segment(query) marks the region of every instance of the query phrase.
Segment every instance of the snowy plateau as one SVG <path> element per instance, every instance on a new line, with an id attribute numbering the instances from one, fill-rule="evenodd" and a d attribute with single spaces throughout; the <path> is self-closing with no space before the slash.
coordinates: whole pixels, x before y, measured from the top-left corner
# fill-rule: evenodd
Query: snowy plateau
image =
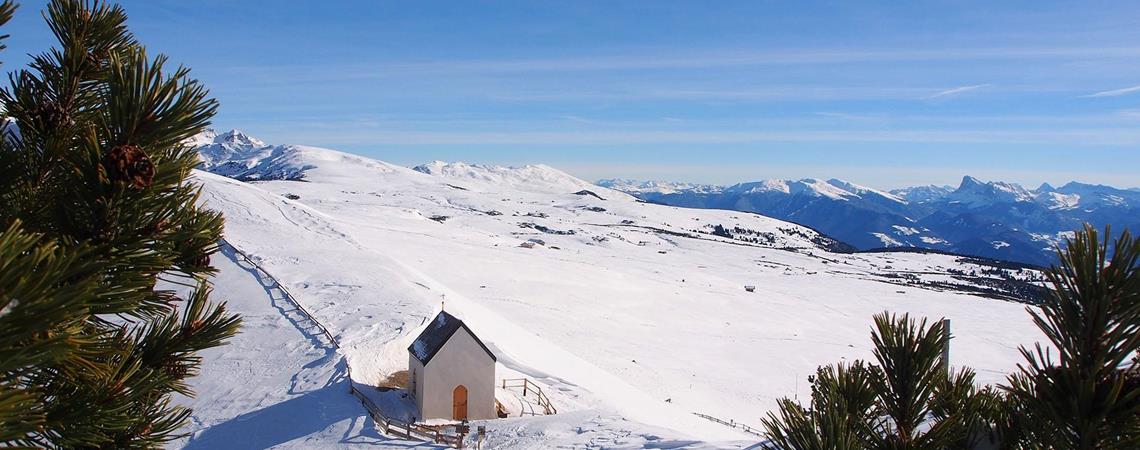
<path id="1" fill-rule="evenodd" d="M 559 413 L 475 422 L 487 429 L 483 448 L 755 448 L 763 438 L 699 415 L 755 427 L 780 397 L 810 398 L 808 378 L 819 365 L 870 357 L 871 316 L 883 310 L 952 321 L 952 364 L 974 367 L 983 383 L 999 383 L 1022 359 L 1016 347 L 1044 340 L 1025 311 L 1038 273 L 944 254 L 835 252 L 843 245 L 806 227 L 750 213 L 657 205 L 576 178 L 548 166 L 502 167 L 436 161 L 413 169 L 327 149 L 269 145 L 236 131 L 198 136 L 204 165 L 193 177 L 204 189 L 199 202 L 226 215 L 225 242 L 215 257 L 214 297 L 246 317 L 242 333 L 228 345 L 204 352 L 201 375 L 191 380 L 198 396 L 178 401 L 194 409 L 186 438 L 172 444 L 177 448 L 387 448 L 432 447 L 385 435 L 348 388 L 352 385 L 396 416 L 407 403 L 375 387 L 408 366 L 407 346 L 441 308 L 465 321 L 497 357 L 496 378 L 529 378 L 547 394 Z M 515 413 L 521 400 L 500 389 L 497 397 Z M 315 318 L 315 324 L 287 300 L 286 291 Z M 755 186 L 764 189 L 799 189 L 795 186 Z M 841 197 L 851 186 L 826 191 Z"/>

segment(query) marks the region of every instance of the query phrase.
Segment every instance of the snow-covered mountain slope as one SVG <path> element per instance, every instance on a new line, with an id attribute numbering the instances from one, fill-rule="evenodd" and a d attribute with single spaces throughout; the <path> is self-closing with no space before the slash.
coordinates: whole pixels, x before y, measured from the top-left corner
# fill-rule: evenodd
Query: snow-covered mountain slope
<path id="1" fill-rule="evenodd" d="M 890 193 L 911 203 L 920 204 L 939 199 L 944 197 L 954 191 L 954 188 L 950 186 L 926 185 L 927 186 L 918 186 L 891 190 Z"/>
<path id="2" fill-rule="evenodd" d="M 326 446 L 330 443 L 376 441 L 379 436 L 362 420 L 360 404 L 348 394 L 348 381 L 344 363 L 329 343 L 321 339 L 312 324 L 308 322 L 248 264 L 241 261 L 231 247 L 224 248 L 212 258 L 212 265 L 220 270 L 213 280 L 218 289 L 216 297 L 226 300 L 231 311 L 241 314 L 244 322 L 243 331 L 226 346 L 205 351 L 201 356 L 207 361 L 200 376 L 194 379 L 196 398 L 177 400 L 193 409 L 188 438 L 174 442 L 172 446 L 191 449 L 306 448 Z"/>
<path id="3" fill-rule="evenodd" d="M 834 179 L 823 185 L 817 180 L 769 180 L 724 187 L 712 186 L 689 187 L 665 182 L 636 182 L 628 180 L 601 180 L 598 184 L 627 192 L 648 201 L 677 206 L 730 209 L 757 213 L 810 226 L 861 249 L 885 247 L 918 247 L 1047 266 L 1054 262 L 1054 247 L 1085 222 L 1101 227 L 1111 224 L 1115 229 L 1140 228 L 1140 198 L 1135 191 L 1073 182 L 1059 188 L 1045 184 L 1034 190 L 1016 184 L 993 181 L 987 183 L 967 175 L 957 188 L 942 186 L 922 186 L 885 192 Z"/>
<path id="4" fill-rule="evenodd" d="M 895 246 L 908 247 L 923 247 L 947 250 L 937 235 L 917 225 L 910 212 L 916 207 L 903 198 L 891 193 L 836 179 L 825 181 L 816 179 L 786 180 L 771 179 L 716 188 L 707 186 L 696 189 L 651 189 L 652 186 L 669 184 L 648 182 L 641 184 L 641 188 L 627 191 L 641 199 L 669 205 L 700 208 L 729 209 L 757 213 L 810 226 L 860 249 L 866 249 Z M 604 180 L 598 184 L 620 190 L 637 185 L 630 182 L 620 183 Z M 907 233 L 899 233 L 899 229 L 906 229 Z"/>
<path id="5" fill-rule="evenodd" d="M 258 180 L 303 180 L 307 171 L 316 168 L 312 161 L 326 161 L 332 158 L 343 157 L 341 153 L 313 147 L 286 145 L 268 145 L 237 130 L 219 134 L 212 130 L 208 130 L 190 139 L 190 144 L 197 146 L 202 161 L 200 168 L 207 171 L 236 179 L 249 181 Z"/>
<path id="6" fill-rule="evenodd" d="M 1034 201 L 1034 194 L 1018 184 L 999 182 L 983 182 L 971 176 L 965 176 L 958 189 L 939 200 L 949 203 L 963 205 L 969 208 L 979 208 L 988 206 L 998 203 L 1007 203 L 1030 202 Z"/>
<path id="7" fill-rule="evenodd" d="M 570 192 L 589 191 L 603 197 L 628 197 L 628 194 L 608 189 L 601 189 L 593 184 L 574 177 L 566 173 L 546 165 L 529 165 L 518 167 L 508 167 L 458 162 L 449 163 L 440 161 L 434 161 L 427 164 L 416 166 L 413 170 L 440 178 L 465 183 L 468 189 L 474 187 L 484 191 L 517 190 L 535 193 L 545 193 L 564 194 Z"/>
<path id="8" fill-rule="evenodd" d="M 665 194 L 681 192 L 720 193 L 726 188 L 718 185 L 685 183 L 662 181 L 644 181 L 628 179 L 614 179 L 608 179 L 600 180 L 595 184 L 617 190 L 633 194 L 648 193 L 654 193 Z"/>
<path id="9" fill-rule="evenodd" d="M 891 193 L 837 179 L 830 179 L 828 183 L 844 191 L 858 195 L 861 197 L 880 198 L 892 202 L 902 204 L 906 204 L 908 201 Z"/>
<path id="10" fill-rule="evenodd" d="M 870 316 L 884 310 L 953 319 L 953 363 L 977 368 L 983 382 L 997 382 L 1021 360 L 1015 346 L 1041 340 L 1022 304 L 972 294 L 1013 297 L 1027 285 L 1005 280 L 1032 277 L 1032 273 L 987 266 L 947 255 L 908 253 L 845 254 L 828 252 L 836 243 L 805 227 L 757 215 L 723 210 L 697 210 L 646 203 L 596 187 L 584 195 L 546 169 L 435 170 L 430 174 L 328 150 L 295 152 L 295 164 L 307 167 L 304 182 L 278 180 L 245 183 L 199 171 L 195 177 L 204 185 L 203 204 L 226 214 L 226 239 L 280 280 L 335 336 L 356 383 L 372 386 L 408 365 L 406 348 L 422 326 L 442 306 L 465 321 L 498 357 L 498 378 L 529 377 L 550 395 L 560 415 L 487 421 L 490 448 L 618 447 L 727 448 L 752 446 L 758 438 L 692 415 L 698 412 L 755 426 L 780 396 L 809 396 L 806 378 L 820 365 L 870 356 Z M 243 345 L 224 347 L 209 355 L 197 384 L 200 391 L 223 392 L 197 401 L 204 409 L 194 426 L 197 439 L 225 435 L 246 421 L 257 422 L 259 407 L 271 412 L 289 393 L 285 379 L 307 366 L 330 371 L 319 350 L 309 358 L 265 351 L 265 358 L 282 363 L 278 380 L 260 386 L 231 375 L 257 342 L 272 342 L 284 352 L 313 346 L 304 335 L 286 336 L 280 321 L 275 326 L 246 326 Z M 327 426 L 297 425 L 288 442 L 306 442 L 315 447 L 385 444 L 360 408 L 350 421 L 313 419 Z M 214 296 L 267 303 L 266 295 L 256 296 L 223 270 Z M 264 397 L 266 407 L 249 403 L 212 410 L 229 398 Z M 541 172 L 539 187 L 524 187 L 529 170 Z"/>

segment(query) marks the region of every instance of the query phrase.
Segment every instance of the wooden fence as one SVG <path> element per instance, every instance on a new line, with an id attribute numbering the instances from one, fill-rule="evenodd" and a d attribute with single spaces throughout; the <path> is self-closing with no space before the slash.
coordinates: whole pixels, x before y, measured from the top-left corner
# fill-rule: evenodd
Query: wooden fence
<path id="1" fill-rule="evenodd" d="M 345 365 L 349 381 L 350 393 L 360 401 L 376 424 L 387 434 L 412 440 L 418 440 L 437 443 L 456 448 L 462 448 L 465 435 L 461 434 L 450 435 L 442 433 L 440 428 L 405 422 L 387 417 L 376 404 L 355 386 L 351 374 L 351 368 L 346 361 Z M 264 279 L 272 283 L 272 287 L 281 291 L 287 301 L 302 315 L 315 326 L 334 348 L 340 349 L 339 344 L 330 331 L 309 312 L 300 303 L 279 281 L 250 258 L 247 254 L 223 239 L 219 245 L 232 249 L 234 254 L 251 266 Z"/>
<path id="2" fill-rule="evenodd" d="M 502 379 L 502 389 L 515 388 L 522 388 L 523 398 L 530 392 L 535 392 L 539 404 L 544 410 L 544 414 L 548 415 L 557 414 L 557 410 L 539 386 L 535 384 L 526 378 L 518 379 Z"/>
<path id="3" fill-rule="evenodd" d="M 223 246 L 227 246 L 235 252 L 233 253 L 254 268 L 258 273 L 258 275 L 270 281 L 273 287 L 281 291 L 287 301 L 303 315 L 307 320 L 313 324 L 334 348 L 339 349 L 340 347 L 338 341 L 333 337 L 332 333 L 301 305 L 286 287 L 238 248 L 223 239 L 219 242 Z M 347 370 L 351 371 L 350 366 Z"/>
<path id="4" fill-rule="evenodd" d="M 418 440 L 432 442 L 455 448 L 463 448 L 465 434 L 457 434 L 451 435 L 443 433 L 441 427 L 433 427 L 401 421 L 387 417 L 374 402 L 365 395 L 354 385 L 350 385 L 350 392 L 361 401 L 373 420 L 385 434 L 412 440 Z"/>
<path id="5" fill-rule="evenodd" d="M 749 426 L 745 424 L 736 422 L 733 420 L 726 421 L 709 415 L 694 412 L 693 414 L 704 419 L 724 425 L 733 428 L 738 429 L 747 433 L 762 437 L 766 436 L 762 431 Z"/>

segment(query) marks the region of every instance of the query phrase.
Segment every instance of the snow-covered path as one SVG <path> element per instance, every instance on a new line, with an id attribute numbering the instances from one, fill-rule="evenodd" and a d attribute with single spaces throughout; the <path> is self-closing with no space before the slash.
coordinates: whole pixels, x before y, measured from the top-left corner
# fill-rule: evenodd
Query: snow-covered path
<path id="1" fill-rule="evenodd" d="M 270 280 L 264 278 L 227 245 L 211 261 L 220 271 L 214 279 L 216 300 L 226 300 L 231 311 L 242 314 L 244 322 L 243 331 L 226 346 L 203 352 L 203 375 L 193 380 L 197 397 L 179 401 L 194 409 L 190 428 L 191 437 L 172 443 L 171 448 L 209 449 L 311 448 L 317 446 L 328 448 L 370 447 L 384 443 L 396 443 L 378 433 L 358 401 L 348 393 L 348 379 L 344 360 L 311 322 L 291 305 Z"/>

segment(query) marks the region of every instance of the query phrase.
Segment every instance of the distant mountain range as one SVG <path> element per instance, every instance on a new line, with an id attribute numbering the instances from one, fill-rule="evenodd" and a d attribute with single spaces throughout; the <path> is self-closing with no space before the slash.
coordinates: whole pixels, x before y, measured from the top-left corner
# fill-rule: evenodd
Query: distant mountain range
<path id="1" fill-rule="evenodd" d="M 1072 182 L 1058 188 L 1047 184 L 1031 190 L 1015 183 L 985 182 L 966 175 L 958 187 L 932 185 L 885 191 L 858 185 L 837 179 L 767 180 L 726 186 L 612 179 L 598 181 L 598 185 L 629 193 L 646 201 L 676 206 L 735 210 L 756 213 L 809 226 L 863 250 L 880 248 L 916 247 L 1040 265 L 1054 264 L 1054 247 L 1086 222 L 1101 228 L 1109 224 L 1115 229 L 1140 230 L 1140 189 L 1126 189 Z"/>
<path id="2" fill-rule="evenodd" d="M 888 191 L 879 190 L 836 179 L 769 180 L 725 186 L 652 181 L 602 180 L 597 185 L 630 194 L 646 201 L 675 206 L 747 211 L 808 226 L 862 250 L 906 247 L 930 249 L 1046 266 L 1054 262 L 1053 247 L 1086 222 L 1140 231 L 1140 190 L 1071 182 L 1058 188 L 1045 184 L 1033 190 L 1005 182 L 983 182 L 967 176 L 958 187 L 924 186 Z M 198 147 L 204 170 L 243 181 L 278 180 L 305 180 L 308 173 L 318 168 L 314 161 L 352 160 L 345 167 L 368 171 L 390 171 L 403 169 L 357 156 L 299 145 L 270 145 L 236 130 L 220 133 L 211 130 L 194 137 L 190 143 Z M 551 192 L 589 190 L 593 186 L 547 166 L 537 165 L 512 168 L 436 161 L 415 168 L 415 172 L 477 180 L 492 185 L 512 185 L 524 190 Z"/>

